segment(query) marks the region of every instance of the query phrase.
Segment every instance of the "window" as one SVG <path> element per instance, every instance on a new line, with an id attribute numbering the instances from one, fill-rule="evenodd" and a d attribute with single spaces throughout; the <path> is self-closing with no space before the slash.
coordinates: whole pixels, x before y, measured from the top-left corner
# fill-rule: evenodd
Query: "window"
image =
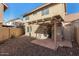
<path id="1" fill-rule="evenodd" d="M 25 20 L 29 20 L 29 16 L 27 16 L 26 15 Z"/>
<path id="2" fill-rule="evenodd" d="M 30 27 L 30 32 L 32 32 L 32 27 Z"/>
<path id="3" fill-rule="evenodd" d="M 32 31 L 32 27 L 27 27 L 27 32 L 31 32 Z"/>
<path id="4" fill-rule="evenodd" d="M 27 32 L 29 32 L 29 27 L 27 27 Z"/>
<path id="5" fill-rule="evenodd" d="M 49 9 L 45 9 L 42 11 L 42 15 L 46 15 L 49 14 Z"/>

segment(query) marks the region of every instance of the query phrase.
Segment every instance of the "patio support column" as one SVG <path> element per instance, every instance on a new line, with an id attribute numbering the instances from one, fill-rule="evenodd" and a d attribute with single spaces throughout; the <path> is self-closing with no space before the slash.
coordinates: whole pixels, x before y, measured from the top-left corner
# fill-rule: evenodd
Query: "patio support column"
<path id="1" fill-rule="evenodd" d="M 54 37 L 55 49 L 57 49 L 57 25 L 55 21 L 54 22 Z"/>
<path id="2" fill-rule="evenodd" d="M 29 35 L 31 38 L 31 25 L 29 25 Z"/>
<path id="3" fill-rule="evenodd" d="M 38 21 L 36 19 L 36 25 L 38 25 Z M 38 33 L 36 33 L 36 38 L 38 38 L 38 35 L 37 37 Z"/>

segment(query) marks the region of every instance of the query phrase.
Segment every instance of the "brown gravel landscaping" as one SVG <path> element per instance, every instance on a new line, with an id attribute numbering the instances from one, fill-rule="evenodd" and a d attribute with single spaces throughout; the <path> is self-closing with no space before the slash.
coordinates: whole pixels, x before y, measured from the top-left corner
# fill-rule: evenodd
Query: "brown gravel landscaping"
<path id="1" fill-rule="evenodd" d="M 35 38 L 31 38 L 26 36 L 23 36 L 19 38 L 14 39 L 16 38 L 12 39 L 11 39 L 7 41 L 2 44 L 0 44 L 0 55 L 5 56 L 79 56 L 79 49 L 78 45 L 74 42 L 73 43 L 73 48 L 68 48 L 64 47 L 62 48 L 60 47 L 55 51 L 51 49 L 47 48 L 37 45 L 36 45 L 30 42 Z"/>

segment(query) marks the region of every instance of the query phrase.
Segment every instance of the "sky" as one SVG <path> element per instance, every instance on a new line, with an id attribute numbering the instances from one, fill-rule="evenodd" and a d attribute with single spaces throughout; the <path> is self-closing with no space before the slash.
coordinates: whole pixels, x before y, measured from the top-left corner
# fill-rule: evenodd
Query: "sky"
<path id="1" fill-rule="evenodd" d="M 75 13 L 79 13 L 79 3 L 68 3 L 67 6 L 67 13 L 70 14 Z"/>
<path id="2" fill-rule="evenodd" d="M 40 3 L 7 3 L 8 7 L 8 8 L 4 13 L 4 21 L 7 22 L 8 20 L 17 18 L 22 17 L 23 14 L 31 12 L 32 10 L 44 4 Z"/>
<path id="3" fill-rule="evenodd" d="M 22 17 L 23 14 L 31 12 L 32 10 L 44 4 L 42 3 L 7 3 L 8 7 L 8 8 L 4 13 L 4 21 L 6 22 L 12 19 L 13 19 L 17 18 Z M 67 7 L 67 12 L 68 14 L 75 13 L 79 12 L 79 3 L 68 3 L 66 9 Z"/>

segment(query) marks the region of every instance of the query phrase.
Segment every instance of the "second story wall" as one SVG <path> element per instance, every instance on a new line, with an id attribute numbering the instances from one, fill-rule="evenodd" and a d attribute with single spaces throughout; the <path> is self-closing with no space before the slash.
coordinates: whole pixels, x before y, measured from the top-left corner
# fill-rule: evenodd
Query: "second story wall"
<path id="1" fill-rule="evenodd" d="M 53 4 L 41 9 L 40 10 L 33 13 L 25 17 L 24 18 L 24 19 L 27 23 L 27 21 L 32 21 L 42 19 L 49 17 L 54 17 L 52 16 L 60 15 L 64 20 L 65 14 L 65 4 L 61 3 L 62 4 L 57 4 L 53 5 Z M 26 17 L 29 17 L 27 20 Z"/>

